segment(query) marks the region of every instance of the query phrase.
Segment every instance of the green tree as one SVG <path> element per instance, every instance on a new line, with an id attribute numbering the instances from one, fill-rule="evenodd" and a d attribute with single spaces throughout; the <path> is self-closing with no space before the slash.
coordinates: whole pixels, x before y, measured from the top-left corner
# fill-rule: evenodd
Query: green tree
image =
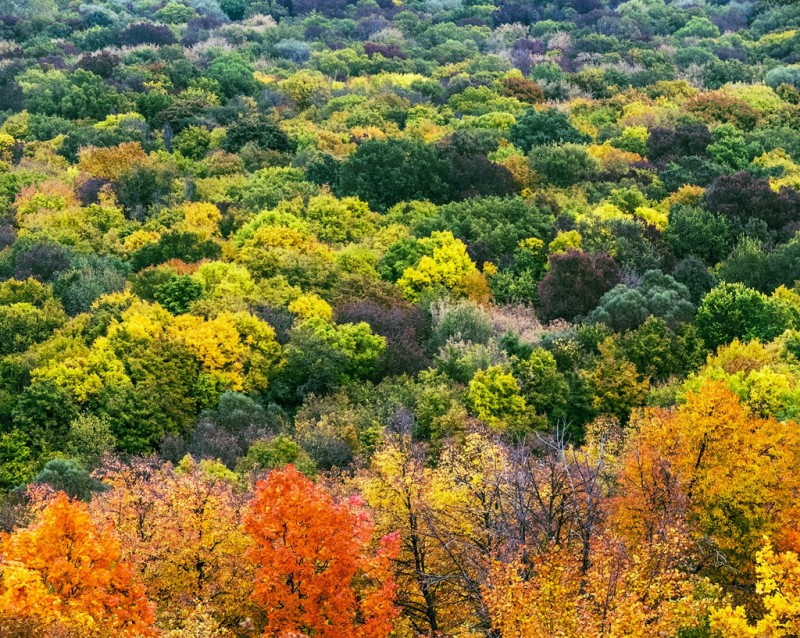
<path id="1" fill-rule="evenodd" d="M 236 471 L 241 474 L 279 469 L 289 464 L 293 465 L 298 471 L 307 476 L 313 476 L 316 472 L 316 465 L 309 455 L 294 441 L 286 435 L 281 434 L 270 440 L 260 440 L 253 443 L 245 456 L 237 466 Z"/>
<path id="2" fill-rule="evenodd" d="M 597 413 L 614 416 L 623 423 L 627 422 L 631 409 L 636 406 L 642 405 L 649 389 L 649 378 L 641 379 L 634 365 L 625 359 L 610 337 L 598 345 L 599 355 L 592 369 L 581 372 L 590 390 L 592 406 Z"/>
<path id="3" fill-rule="evenodd" d="M 180 314 L 188 312 L 190 305 L 195 301 L 201 298 L 203 294 L 203 287 L 201 283 L 197 281 L 189 275 L 176 275 L 171 278 L 165 283 L 157 287 L 154 293 L 154 298 L 169 311 L 173 314 Z"/>
<path id="4" fill-rule="evenodd" d="M 85 501 L 90 501 L 94 493 L 103 489 L 103 483 L 90 475 L 88 471 L 78 462 L 72 459 L 53 459 L 47 463 L 41 471 L 34 477 L 33 482 L 48 485 L 58 492 L 63 490 L 69 498 Z"/>
<path id="5" fill-rule="evenodd" d="M 111 431 L 111 425 L 107 418 L 103 418 L 92 414 L 81 414 L 70 423 L 65 451 L 73 457 L 88 467 L 94 466 L 103 455 L 114 450 L 116 446 L 116 439 Z"/>
<path id="6" fill-rule="evenodd" d="M 35 460 L 31 451 L 26 442 L 26 436 L 18 430 L 14 430 L 0 435 L 0 492 L 6 492 L 27 482 L 34 473 Z"/>
<path id="7" fill-rule="evenodd" d="M 341 166 L 337 188 L 344 195 L 354 195 L 369 203 L 371 208 L 384 211 L 398 202 L 427 199 L 435 203 L 445 202 L 449 195 L 449 163 L 440 156 L 436 148 L 421 141 L 404 140 L 369 140 L 360 144 L 356 151 Z"/>
<path id="8" fill-rule="evenodd" d="M 600 169 L 597 161 L 589 155 L 585 147 L 577 144 L 563 144 L 563 145 L 543 147 L 530 156 L 530 165 L 533 170 L 549 183 L 561 187 L 568 187 L 588 179 Z"/>
<path id="9" fill-rule="evenodd" d="M 776 302 L 757 291 L 738 283 L 721 283 L 709 292 L 704 298 L 698 310 L 695 322 L 700 335 L 708 347 L 712 349 L 731 342 L 735 338 L 746 341 L 758 339 L 764 342 L 769 341 L 781 334 L 784 330 L 793 326 L 786 323 L 786 318 L 782 317 Z"/>
<path id="10" fill-rule="evenodd" d="M 513 374 L 519 382 L 521 394 L 529 405 L 539 414 L 547 415 L 552 424 L 566 416 L 570 400 L 570 387 L 566 378 L 558 369 L 556 360 L 552 353 L 541 348 L 536 348 L 527 358 L 513 360 L 512 367 Z"/>
<path id="11" fill-rule="evenodd" d="M 730 229 L 727 220 L 723 217 L 695 207 L 681 206 L 671 209 L 669 224 L 664 235 L 668 244 L 679 258 L 690 256 L 695 256 L 701 259 L 708 265 L 713 265 L 723 259 L 729 250 L 730 242 Z"/>
<path id="12" fill-rule="evenodd" d="M 249 61 L 241 54 L 237 52 L 231 52 L 221 54 L 214 58 L 206 70 L 207 77 L 217 81 L 224 97 L 232 98 L 238 95 L 252 95 L 257 87 L 253 74 L 253 69 Z"/>
<path id="13" fill-rule="evenodd" d="M 519 148 L 528 154 L 534 147 L 555 144 L 588 142 L 589 138 L 574 128 L 570 123 L 566 115 L 555 109 L 548 109 L 540 111 L 530 108 L 511 128 L 509 132 L 510 140 Z"/>
<path id="14" fill-rule="evenodd" d="M 524 397 L 520 393 L 519 385 L 515 377 L 501 366 L 492 366 L 484 370 L 478 370 L 473 378 L 469 383 L 467 393 L 467 403 L 474 414 L 493 429 L 499 431 L 504 431 L 508 429 L 519 429 L 525 426 L 531 415 Z"/>

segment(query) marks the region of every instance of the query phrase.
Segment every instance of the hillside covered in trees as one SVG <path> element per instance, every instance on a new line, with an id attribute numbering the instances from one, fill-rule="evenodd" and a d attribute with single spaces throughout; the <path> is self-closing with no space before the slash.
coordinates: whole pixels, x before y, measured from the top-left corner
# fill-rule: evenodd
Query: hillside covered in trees
<path id="1" fill-rule="evenodd" d="M 793 638 L 800 631 L 800 2 L 757 0 L 0 0 L 0 636 L 10 638 Z"/>

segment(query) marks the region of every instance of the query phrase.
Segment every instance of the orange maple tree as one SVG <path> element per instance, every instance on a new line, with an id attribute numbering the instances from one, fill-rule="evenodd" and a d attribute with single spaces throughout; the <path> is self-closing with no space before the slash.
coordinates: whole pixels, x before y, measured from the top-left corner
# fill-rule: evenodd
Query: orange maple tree
<path id="1" fill-rule="evenodd" d="M 253 597 L 264 608 L 266 617 L 264 637 L 312 636 L 316 638 L 385 638 L 391 631 L 398 611 L 394 603 L 395 585 L 389 570 L 390 559 L 397 555 L 399 539 L 394 535 L 383 537 L 377 550 L 372 546 L 373 522 L 358 501 L 338 502 L 325 490 L 290 466 L 271 472 L 265 480 L 259 482 L 245 521 L 245 529 L 255 543 L 249 554 L 257 565 Z"/>
<path id="2" fill-rule="evenodd" d="M 0 615 L 29 619 L 45 627 L 82 636 L 137 638 L 155 635 L 152 626 L 154 616 L 143 586 L 134 581 L 132 568 L 122 559 L 120 545 L 112 526 L 97 527 L 93 522 L 86 505 L 69 499 L 64 493 L 59 493 L 31 525 L 0 537 Z"/>

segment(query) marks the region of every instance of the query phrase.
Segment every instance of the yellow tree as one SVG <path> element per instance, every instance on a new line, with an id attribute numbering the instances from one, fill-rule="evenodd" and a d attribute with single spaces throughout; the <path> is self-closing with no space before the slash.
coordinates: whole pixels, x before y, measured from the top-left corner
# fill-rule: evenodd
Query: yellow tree
<path id="1" fill-rule="evenodd" d="M 761 595 L 765 614 L 754 625 L 749 622 L 744 608 L 740 606 L 735 608 L 729 606 L 715 610 L 711 615 L 711 627 L 727 638 L 790 638 L 800 635 L 800 558 L 797 553 L 791 551 L 777 553 L 768 542 L 758 553 L 756 569 L 757 577 L 757 592 Z"/>
<path id="2" fill-rule="evenodd" d="M 443 451 L 435 468 L 429 466 L 430 460 L 420 446 L 414 445 L 408 435 L 390 436 L 373 457 L 371 469 L 361 477 L 360 485 L 365 498 L 375 513 L 379 531 L 398 530 L 401 538 L 401 552 L 394 565 L 400 591 L 398 600 L 414 628 L 421 633 L 440 632 L 447 634 L 472 635 L 473 630 L 480 632 L 487 622 L 481 587 L 489 572 L 489 557 L 499 550 L 506 529 L 503 479 L 507 464 L 504 448 L 490 436 L 471 432 L 462 443 L 450 443 Z"/>
<path id="3" fill-rule="evenodd" d="M 110 489 L 96 496 L 92 505 L 94 518 L 113 521 L 120 536 L 124 553 L 147 586 L 152 600 L 157 604 L 160 622 L 167 628 L 176 629 L 198 621 L 197 614 L 207 614 L 224 627 L 236 627 L 255 612 L 248 599 L 251 592 L 254 568 L 244 555 L 250 544 L 241 526 L 245 499 L 235 482 L 235 477 L 219 463 L 205 461 L 197 463 L 187 456 L 177 467 L 141 461 L 128 465 L 108 468 L 103 479 Z"/>
<path id="4" fill-rule="evenodd" d="M 590 567 L 584 572 L 581 558 L 566 547 L 554 545 L 549 552 L 531 556 L 523 555 L 510 562 L 494 561 L 485 595 L 493 626 L 505 638 L 577 638 L 581 636 L 643 638 L 674 635 L 679 629 L 699 626 L 716 597 L 716 590 L 701 578 L 687 574 L 681 567 L 687 540 L 685 535 L 675 529 L 653 544 L 630 547 L 611 534 L 601 533 L 592 540 Z"/>
<path id="5" fill-rule="evenodd" d="M 449 231 L 434 231 L 430 237 L 419 239 L 418 243 L 424 253 L 416 265 L 406 268 L 397 283 L 406 298 L 412 301 L 416 301 L 420 293 L 441 287 L 452 290 L 471 275 L 478 271 L 466 251 L 466 246 Z"/>
<path id="6" fill-rule="evenodd" d="M 699 563 L 706 573 L 739 597 L 754 591 L 754 559 L 765 534 L 773 535 L 788 527 L 797 515 L 797 493 L 800 488 L 800 478 L 795 470 L 800 462 L 800 430 L 795 422 L 754 417 L 721 381 L 709 381 L 696 393 L 688 393 L 685 404 L 674 410 L 649 409 L 632 419 L 636 432 L 627 443 L 620 470 L 621 493 L 615 508 L 615 525 L 623 536 L 646 540 L 657 537 L 662 530 L 684 519 L 692 526 L 691 534 L 709 548 L 708 559 Z"/>
<path id="7" fill-rule="evenodd" d="M 412 442 L 410 436 L 399 435 L 391 438 L 372 456 L 370 469 L 359 477 L 358 484 L 367 503 L 373 512 L 378 533 L 385 534 L 398 530 L 401 539 L 400 552 L 392 566 L 398 587 L 398 603 L 415 629 L 424 634 L 451 628 L 453 608 L 458 606 L 458 599 L 454 596 L 447 577 L 448 563 L 438 544 L 429 532 L 427 524 L 434 506 L 432 491 L 432 470 L 427 465 L 423 450 Z"/>

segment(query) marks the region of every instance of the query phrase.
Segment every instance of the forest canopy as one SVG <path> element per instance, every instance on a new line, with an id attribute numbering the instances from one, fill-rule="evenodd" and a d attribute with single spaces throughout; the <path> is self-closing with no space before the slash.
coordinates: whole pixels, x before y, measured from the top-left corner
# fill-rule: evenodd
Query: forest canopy
<path id="1" fill-rule="evenodd" d="M 651 638 L 797 638 L 800 628 L 800 3 L 767 0 L 0 0 L 0 635 L 10 638 Z"/>

